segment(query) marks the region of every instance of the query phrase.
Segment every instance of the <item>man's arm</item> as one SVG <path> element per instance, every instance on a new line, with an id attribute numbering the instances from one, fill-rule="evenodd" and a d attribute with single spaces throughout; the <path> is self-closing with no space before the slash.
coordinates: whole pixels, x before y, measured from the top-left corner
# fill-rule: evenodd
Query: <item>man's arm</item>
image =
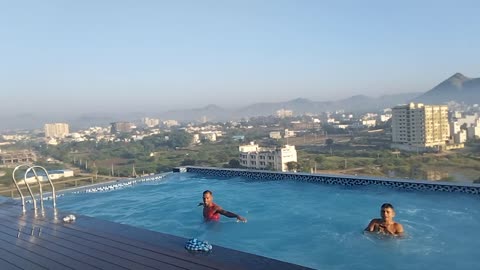
<path id="1" fill-rule="evenodd" d="M 365 229 L 365 231 L 372 232 L 374 231 L 375 225 L 376 224 L 378 223 L 377 219 L 372 219 L 368 225 Z"/>
<path id="2" fill-rule="evenodd" d="M 403 227 L 400 223 L 396 223 L 395 226 L 395 235 L 398 236 L 403 236 L 404 232 L 404 228 Z"/>
<path id="3" fill-rule="evenodd" d="M 246 222 L 246 219 L 232 212 L 230 212 L 220 208 L 219 207 L 216 211 L 217 213 L 221 213 L 220 214 L 230 218 L 236 218 L 241 221 L 244 222 Z"/>

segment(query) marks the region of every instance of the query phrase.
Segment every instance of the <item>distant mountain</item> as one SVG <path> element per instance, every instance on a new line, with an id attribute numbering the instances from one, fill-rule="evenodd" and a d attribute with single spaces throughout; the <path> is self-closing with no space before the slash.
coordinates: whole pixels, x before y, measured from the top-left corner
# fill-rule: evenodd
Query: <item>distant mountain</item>
<path id="1" fill-rule="evenodd" d="M 471 104 L 480 103 L 480 78 L 469 78 L 460 73 L 457 73 L 452 76 L 435 87 L 422 95 L 412 100 L 415 102 L 429 103 L 430 104 L 437 103 L 437 104 L 449 102 L 450 101 L 463 102 L 467 104 Z"/>
<path id="2" fill-rule="evenodd" d="M 224 121 L 234 119 L 239 119 L 247 117 L 258 116 L 274 115 L 277 110 L 284 109 L 291 110 L 297 115 L 307 113 L 318 114 L 327 111 L 343 110 L 356 113 L 377 111 L 382 109 L 391 107 L 400 104 L 404 104 L 422 93 L 403 93 L 405 94 L 386 95 L 376 98 L 360 95 L 354 96 L 346 99 L 335 101 L 314 101 L 303 98 L 299 98 L 284 102 L 257 103 L 234 110 L 230 109 L 226 109 L 215 105 L 209 105 L 202 108 L 183 110 L 174 110 L 163 113 L 158 116 L 164 119 L 173 119 L 181 121 L 198 121 L 204 118 L 210 121 Z"/>
<path id="3" fill-rule="evenodd" d="M 427 92 L 423 93 L 408 93 L 382 96 L 375 98 L 362 95 L 353 96 L 345 99 L 333 101 L 314 101 L 303 98 L 298 98 L 284 102 L 257 103 L 237 109 L 223 108 L 213 104 L 200 108 L 181 110 L 174 110 L 158 113 L 129 112 L 125 111 L 102 113 L 90 113 L 77 116 L 67 116 L 62 114 L 54 115 L 43 115 L 26 113 L 14 115 L 0 115 L 0 129 L 43 128 L 43 123 L 56 122 L 69 122 L 72 129 L 83 128 L 95 125 L 106 125 L 115 121 L 134 121 L 146 116 L 153 117 L 158 117 L 162 119 L 174 119 L 180 121 L 216 121 L 237 120 L 247 117 L 273 115 L 280 109 L 292 110 L 295 116 L 306 113 L 317 114 L 328 111 L 344 110 L 352 113 L 372 112 L 410 102 L 420 102 L 428 104 L 439 104 L 454 101 L 470 104 L 480 103 L 480 78 L 469 78 L 460 73 L 456 73 Z"/>
<path id="4" fill-rule="evenodd" d="M 216 121 L 221 121 L 230 119 L 232 112 L 216 105 L 210 104 L 205 107 L 201 108 L 192 109 L 176 110 L 171 110 L 160 114 L 161 119 L 174 119 L 178 121 L 200 121 L 204 118 L 209 121 L 215 120 Z"/>
<path id="5" fill-rule="evenodd" d="M 298 114 L 311 113 L 316 114 L 327 111 L 343 110 L 351 112 L 361 112 L 376 111 L 397 105 L 406 103 L 410 100 L 420 95 L 422 93 L 404 93 L 406 94 L 386 95 L 376 98 L 369 97 L 364 95 L 353 96 L 346 99 L 335 101 L 324 101 L 318 102 L 307 99 L 299 98 L 285 102 L 271 103 L 259 103 L 253 104 L 235 111 L 234 115 L 241 115 L 244 117 L 251 116 L 270 115 L 275 114 L 276 111 L 282 109 L 292 110 L 297 116 Z"/>

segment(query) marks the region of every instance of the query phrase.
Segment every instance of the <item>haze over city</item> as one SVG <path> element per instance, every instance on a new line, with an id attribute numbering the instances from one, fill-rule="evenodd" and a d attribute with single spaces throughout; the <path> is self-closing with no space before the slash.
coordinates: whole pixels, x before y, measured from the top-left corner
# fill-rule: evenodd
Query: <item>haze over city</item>
<path id="1" fill-rule="evenodd" d="M 2 60 L 0 75 L 3 102 L 0 111 L 4 125 L 13 119 L 44 115 L 54 116 L 53 121 L 61 121 L 63 117 L 92 113 L 119 112 L 149 113 L 175 109 L 195 108 L 213 104 L 225 107 L 239 107 L 258 102 L 276 102 L 299 98 L 306 98 L 316 101 L 332 101 L 360 94 L 376 97 L 381 95 L 412 92 L 425 92 L 458 71 L 470 77 L 478 77 L 480 37 L 478 33 L 480 4 L 475 1 L 403 1 L 399 3 L 344 1 L 333 3 L 314 1 L 242 1 L 238 3 L 217 1 L 86 1 L 76 2 L 54 1 L 17 1 L 0 3 L 0 56 Z"/>
<path id="2" fill-rule="evenodd" d="M 478 268 L 480 244 L 480 91 L 480 0 L 329 1 L 315 0 L 140 0 L 65 1 L 61 0 L 0 1 L 0 269 L 202 269 L 231 270 L 309 269 L 404 270 L 427 268 L 468 270 Z M 461 223 L 463 233 L 454 230 Z"/>

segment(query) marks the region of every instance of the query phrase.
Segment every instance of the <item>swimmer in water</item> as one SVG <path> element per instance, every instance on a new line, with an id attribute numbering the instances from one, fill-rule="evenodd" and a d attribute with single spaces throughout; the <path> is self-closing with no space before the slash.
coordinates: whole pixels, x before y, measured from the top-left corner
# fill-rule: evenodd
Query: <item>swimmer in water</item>
<path id="1" fill-rule="evenodd" d="M 365 231 L 370 232 L 376 232 L 388 235 L 398 236 L 402 236 L 404 232 L 403 226 L 399 223 L 392 221 L 395 215 L 395 211 L 393 206 L 389 203 L 384 203 L 381 207 L 380 215 L 381 213 L 381 218 L 373 219 L 370 222 Z"/>
<path id="2" fill-rule="evenodd" d="M 205 221 L 218 221 L 220 218 L 220 214 L 230 218 L 237 218 L 238 221 L 246 222 L 247 220 L 244 218 L 232 212 L 227 211 L 223 209 L 218 205 L 213 202 L 213 195 L 211 191 L 207 190 L 203 192 L 203 203 L 199 203 L 198 206 L 203 206 L 203 214 Z"/>

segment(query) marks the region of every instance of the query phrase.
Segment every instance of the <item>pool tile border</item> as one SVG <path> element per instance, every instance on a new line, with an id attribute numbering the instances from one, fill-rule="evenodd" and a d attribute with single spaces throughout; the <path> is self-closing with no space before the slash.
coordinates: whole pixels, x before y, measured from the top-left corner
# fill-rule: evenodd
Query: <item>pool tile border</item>
<path id="1" fill-rule="evenodd" d="M 250 179 L 270 181 L 275 180 L 279 181 L 284 180 L 291 180 L 305 182 L 312 182 L 326 184 L 348 186 L 366 186 L 373 185 L 405 190 L 422 191 L 428 191 L 458 193 L 462 193 L 480 195 L 480 185 L 470 184 L 447 183 L 443 182 L 439 183 L 434 183 L 427 181 L 411 180 L 393 179 L 373 178 L 359 176 L 339 175 L 316 174 L 300 173 L 290 173 L 267 171 L 235 169 L 205 167 L 187 166 L 175 168 L 173 172 L 185 172 L 196 173 L 208 176 L 222 177 L 242 177 Z"/>

